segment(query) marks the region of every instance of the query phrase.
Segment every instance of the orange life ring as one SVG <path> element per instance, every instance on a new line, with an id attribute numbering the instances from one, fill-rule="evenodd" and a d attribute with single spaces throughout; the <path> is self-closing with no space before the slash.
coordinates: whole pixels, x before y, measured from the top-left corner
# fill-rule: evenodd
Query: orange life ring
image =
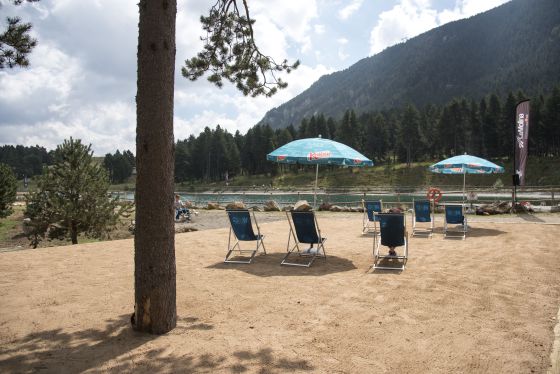
<path id="1" fill-rule="evenodd" d="M 431 187 L 430 189 L 429 187 L 427 194 L 427 198 L 430 200 L 434 200 L 435 204 L 436 202 L 437 204 L 442 197 L 442 191 L 437 188 L 435 188 Z"/>

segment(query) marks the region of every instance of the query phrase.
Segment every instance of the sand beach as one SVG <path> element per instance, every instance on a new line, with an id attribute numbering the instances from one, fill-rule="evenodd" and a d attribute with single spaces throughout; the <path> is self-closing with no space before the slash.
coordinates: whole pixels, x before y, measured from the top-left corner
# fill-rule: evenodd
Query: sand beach
<path id="1" fill-rule="evenodd" d="M 129 320 L 134 306 L 133 239 L 66 246 L 0 252 L 0 373 L 132 372 L 137 373 L 173 372 L 194 373 L 524 373 L 558 373 L 558 342 L 554 346 L 560 299 L 560 215 L 469 217 L 470 231 L 466 240 L 443 239 L 441 217 L 437 218 L 434 238 L 409 238 L 410 259 L 404 272 L 371 271 L 373 235 L 361 235 L 362 214 L 317 212 L 318 222 L 326 238 L 327 261 L 317 260 L 310 269 L 279 266 L 286 249 L 289 227 L 284 213 L 256 213 L 269 254 L 257 256 L 251 265 L 223 264 L 228 235 L 225 213 L 201 211 L 192 225 L 197 231 L 176 234 L 178 328 L 162 336 L 149 336 L 132 331 Z"/>

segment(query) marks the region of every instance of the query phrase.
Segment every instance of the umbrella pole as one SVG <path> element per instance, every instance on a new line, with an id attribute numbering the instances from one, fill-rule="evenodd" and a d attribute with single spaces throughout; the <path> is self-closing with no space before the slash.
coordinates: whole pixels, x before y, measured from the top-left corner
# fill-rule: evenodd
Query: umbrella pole
<path id="1" fill-rule="evenodd" d="M 316 177 L 315 181 L 314 196 L 314 202 L 313 206 L 315 210 L 316 208 L 317 193 L 318 177 L 318 172 L 319 164 L 316 164 Z"/>
<path id="2" fill-rule="evenodd" d="M 464 169 L 463 176 L 464 174 L 463 185 L 463 203 L 465 203 L 466 197 L 465 191 L 466 185 L 466 169 Z"/>

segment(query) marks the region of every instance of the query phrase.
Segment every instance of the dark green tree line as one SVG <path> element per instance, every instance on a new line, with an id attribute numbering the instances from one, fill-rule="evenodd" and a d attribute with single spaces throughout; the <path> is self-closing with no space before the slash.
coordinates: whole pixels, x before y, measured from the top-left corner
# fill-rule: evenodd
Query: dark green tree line
<path id="1" fill-rule="evenodd" d="M 4 218 L 8 216 L 13 212 L 12 205 L 16 201 L 17 181 L 10 167 L 4 164 L 0 163 L 0 218 Z"/>
<path id="2" fill-rule="evenodd" d="M 103 165 L 107 171 L 110 179 L 111 183 L 123 183 L 131 176 L 136 163 L 135 157 L 129 149 L 121 153 L 118 149 L 114 154 L 107 153 L 104 158 Z"/>
<path id="3" fill-rule="evenodd" d="M 30 177 L 41 174 L 43 166 L 52 164 L 52 151 L 48 152 L 44 147 L 36 146 L 27 147 L 20 145 L 15 146 L 9 145 L 5 145 L 0 147 L 0 163 L 4 163 L 10 167 L 18 179 L 23 179 L 25 176 Z"/>
<path id="4" fill-rule="evenodd" d="M 422 109 L 410 104 L 403 108 L 357 114 L 352 110 L 347 110 L 341 119 L 326 118 L 322 114 L 303 119 L 297 127 L 291 124 L 286 128 L 274 130 L 266 124 L 254 126 L 243 135 L 238 132 L 233 135 L 219 126 L 214 131 L 207 127 L 198 137 L 192 136 L 176 143 L 176 181 L 201 180 L 208 182 L 224 181 L 226 172 L 230 178 L 236 175 L 275 174 L 281 167 L 296 170 L 304 166 L 282 166 L 266 160 L 266 155 L 278 147 L 296 139 L 321 136 L 344 143 L 356 149 L 379 164 L 391 160 L 407 163 L 439 159 L 467 152 L 484 158 L 511 157 L 515 119 L 515 105 L 525 96 L 521 93 L 511 93 L 502 99 L 494 93 L 478 102 L 459 97 L 442 106 L 428 105 Z M 560 154 L 560 88 L 555 88 L 551 93 L 531 98 L 530 131 L 530 154 L 541 157 L 554 157 Z"/>

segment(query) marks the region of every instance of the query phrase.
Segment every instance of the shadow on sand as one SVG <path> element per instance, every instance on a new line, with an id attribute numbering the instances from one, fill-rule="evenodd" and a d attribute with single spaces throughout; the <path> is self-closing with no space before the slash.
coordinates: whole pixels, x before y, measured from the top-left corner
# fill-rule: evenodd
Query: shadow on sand
<path id="1" fill-rule="evenodd" d="M 318 258 L 314 261 L 313 265 L 309 268 L 293 266 L 282 266 L 280 264 L 286 253 L 269 253 L 265 255 L 259 255 L 255 257 L 252 264 L 228 264 L 221 262 L 209 266 L 206 268 L 215 269 L 243 271 L 250 274 L 263 277 L 278 276 L 318 276 L 335 273 L 348 271 L 356 269 L 356 266 L 348 259 L 330 255 L 327 253 L 326 261 L 324 258 Z"/>
<path id="2" fill-rule="evenodd" d="M 399 275 L 405 270 L 402 269 L 403 261 L 402 259 L 398 260 L 392 259 L 388 259 L 384 258 L 386 259 L 382 259 L 378 262 L 378 266 L 386 267 L 385 269 L 375 268 L 374 269 L 373 264 L 368 271 L 372 274 L 380 275 L 384 274 Z M 390 267 L 395 269 L 386 269 Z"/>
<path id="3" fill-rule="evenodd" d="M 95 371 L 126 372 L 174 372 L 189 373 L 200 372 L 209 373 L 217 371 L 239 373 L 249 371 L 256 372 L 279 373 L 290 371 L 311 371 L 315 368 L 306 360 L 292 360 L 276 356 L 271 349 L 262 349 L 257 351 L 241 350 L 222 354 L 218 352 L 198 355 L 177 355 L 167 346 L 162 346 L 134 351 L 144 344 L 155 341 L 161 337 L 135 332 L 130 325 L 130 315 L 123 315 L 115 319 L 108 320 L 105 329 L 89 329 L 70 333 L 64 332 L 60 329 L 36 332 L 30 334 L 18 340 L 11 341 L 0 349 L 0 372 L 36 372 L 53 373 Z M 189 330 L 212 330 L 214 326 L 199 322 L 196 317 L 178 318 L 177 327 L 167 334 L 178 335 L 186 335 Z"/>
<path id="4" fill-rule="evenodd" d="M 487 237 L 498 236 L 506 233 L 505 231 L 494 229 L 483 228 L 472 226 L 469 223 L 469 228 L 466 235 L 467 239 L 470 237 Z M 437 239 L 439 237 L 443 237 L 443 228 L 436 228 L 433 235 L 432 240 Z M 462 240 L 462 236 L 455 237 L 449 236 L 444 239 L 455 240 Z M 452 227 L 451 232 L 457 236 L 457 230 Z"/>
<path id="5" fill-rule="evenodd" d="M 545 222 L 544 220 L 532 214 L 517 214 L 517 216 L 525 221 L 538 223 L 542 223 Z"/>
<path id="6" fill-rule="evenodd" d="M 469 236 L 470 237 L 487 237 L 498 236 L 506 233 L 505 231 L 494 229 L 483 228 L 473 227 L 469 226 L 469 229 L 467 233 L 467 240 Z"/>

